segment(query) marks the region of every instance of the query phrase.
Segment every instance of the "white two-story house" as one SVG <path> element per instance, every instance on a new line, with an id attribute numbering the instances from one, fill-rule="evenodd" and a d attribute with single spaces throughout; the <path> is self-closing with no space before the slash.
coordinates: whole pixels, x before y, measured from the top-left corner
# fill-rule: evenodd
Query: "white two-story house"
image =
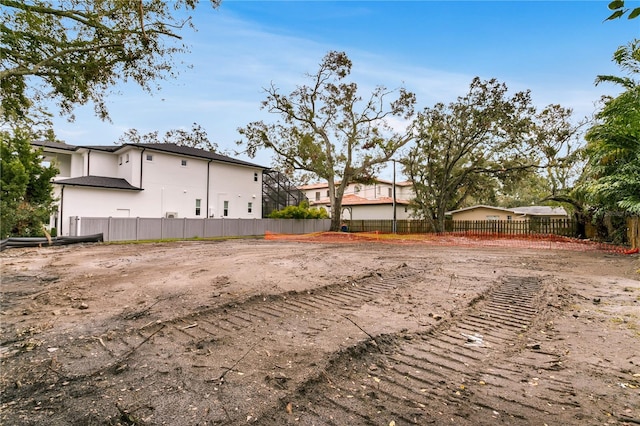
<path id="1" fill-rule="evenodd" d="M 50 226 L 58 228 L 58 235 L 69 235 L 71 217 L 135 217 L 198 218 L 217 217 L 240 218 L 262 218 L 262 172 L 264 167 L 241 160 L 199 149 L 171 144 L 157 143 L 125 144 L 118 146 L 74 146 L 61 143 L 39 141 L 32 144 L 37 148 L 42 148 L 44 161 L 53 162 L 60 171 L 54 182 L 55 194 L 57 198 L 57 209 Z"/>
<path id="2" fill-rule="evenodd" d="M 393 198 L 394 186 L 393 182 L 380 179 L 376 179 L 371 183 L 366 184 L 358 183 L 350 183 L 345 190 L 342 202 L 342 220 L 388 220 L 393 219 L 393 208 L 394 202 Z M 413 196 L 413 191 L 411 181 L 395 182 L 395 197 L 396 219 L 411 219 L 411 211 L 408 206 Z M 298 187 L 305 193 L 311 206 L 325 208 L 330 215 L 330 204 L 328 183 L 316 183 Z"/>

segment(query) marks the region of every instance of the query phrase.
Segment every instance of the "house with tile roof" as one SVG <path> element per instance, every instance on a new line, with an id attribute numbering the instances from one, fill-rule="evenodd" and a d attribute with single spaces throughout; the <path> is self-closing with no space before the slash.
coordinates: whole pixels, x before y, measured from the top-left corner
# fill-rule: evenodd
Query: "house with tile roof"
<path id="1" fill-rule="evenodd" d="M 520 220 L 543 219 L 567 219 L 568 215 L 564 208 L 560 207 L 540 206 L 529 206 L 510 208 L 505 208 L 483 205 L 477 205 L 446 212 L 445 215 L 450 216 L 455 221 L 461 221 L 465 220 L 474 221 L 497 220 L 512 220 L 516 221 Z"/>
<path id="2" fill-rule="evenodd" d="M 58 235 L 69 235 L 72 217 L 103 217 L 198 218 L 217 217 L 240 218 L 262 218 L 262 171 L 266 168 L 259 165 L 200 149 L 170 144 L 139 143 L 108 146 L 74 146 L 56 142 L 38 141 L 32 143 L 33 147 L 42 149 L 43 161 L 55 163 L 60 171 L 54 182 L 55 195 L 59 201 L 50 226 L 58 228 Z"/>
<path id="3" fill-rule="evenodd" d="M 346 187 L 342 202 L 342 220 L 380 220 L 393 219 L 393 213 L 394 203 L 393 196 L 394 182 L 380 179 L 376 179 L 372 182 L 367 184 L 359 183 L 351 183 Z M 395 198 L 396 219 L 400 220 L 411 218 L 410 201 L 413 196 L 412 184 L 408 181 L 395 182 Z M 305 185 L 298 187 L 307 197 L 311 206 L 325 208 L 331 215 L 328 182 Z"/>

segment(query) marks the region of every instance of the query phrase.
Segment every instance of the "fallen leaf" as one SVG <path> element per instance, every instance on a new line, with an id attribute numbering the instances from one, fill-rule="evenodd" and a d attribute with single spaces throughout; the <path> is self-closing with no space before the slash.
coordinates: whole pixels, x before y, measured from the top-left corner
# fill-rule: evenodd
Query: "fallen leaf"
<path id="1" fill-rule="evenodd" d="M 292 414 L 292 404 L 290 401 L 286 406 L 286 411 L 288 414 Z"/>

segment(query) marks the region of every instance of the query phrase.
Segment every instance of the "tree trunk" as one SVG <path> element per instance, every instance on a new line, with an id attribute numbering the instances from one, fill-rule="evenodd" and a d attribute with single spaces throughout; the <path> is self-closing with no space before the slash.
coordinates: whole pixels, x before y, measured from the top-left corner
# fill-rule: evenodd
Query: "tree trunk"
<path id="1" fill-rule="evenodd" d="M 334 202 L 332 203 L 331 210 L 331 220 L 330 231 L 337 232 L 341 230 L 341 223 L 342 225 L 341 216 L 341 199 L 339 203 L 337 199 L 338 198 L 334 198 Z"/>

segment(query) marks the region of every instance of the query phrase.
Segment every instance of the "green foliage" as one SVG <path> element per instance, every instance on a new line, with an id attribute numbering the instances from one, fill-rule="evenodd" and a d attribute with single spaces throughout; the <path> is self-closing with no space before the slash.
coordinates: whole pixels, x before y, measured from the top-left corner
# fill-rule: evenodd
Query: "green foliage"
<path id="1" fill-rule="evenodd" d="M 640 16 L 640 7 L 637 7 L 631 10 L 625 7 L 625 0 L 614 0 L 609 3 L 608 8 L 614 12 L 605 20 L 612 20 L 620 18 L 630 11 L 629 16 L 628 14 L 628 19 L 634 19 Z"/>
<path id="2" fill-rule="evenodd" d="M 270 218 L 283 219 L 327 219 L 329 216 L 325 209 L 319 208 L 310 208 L 307 202 L 303 202 L 297 206 L 288 206 L 283 209 L 277 211 L 273 211 L 268 217 Z"/>
<path id="3" fill-rule="evenodd" d="M 54 201 L 52 193 L 53 189 L 51 179 L 57 175 L 58 171 L 52 164 L 49 168 L 41 164 L 42 158 L 39 152 L 33 151 L 31 144 L 33 134 L 28 130 L 19 128 L 12 132 L 4 131 L 0 132 L 0 166 L 1 170 L 0 203 L 0 237 L 5 238 L 11 236 L 43 236 L 43 223 L 48 223 Z"/>
<path id="4" fill-rule="evenodd" d="M 189 17 L 178 19 L 171 13 L 178 9 L 193 10 L 199 0 L 94 0 L 88 1 L 62 0 L 54 2 L 43 0 L 0 0 L 2 7 L 0 18 L 0 53 L 3 63 L 0 78 L 1 115 L 5 118 L 25 116 L 32 104 L 41 104 L 44 99 L 56 99 L 63 113 L 70 115 L 75 105 L 92 102 L 99 117 L 109 119 L 104 99 L 109 88 L 119 81 L 133 81 L 149 92 L 152 88 L 152 82 L 173 75 L 172 55 L 186 50 L 177 31 L 190 24 Z M 221 0 L 211 0 L 215 8 Z"/>
<path id="5" fill-rule="evenodd" d="M 601 215 L 608 211 L 621 211 L 628 214 L 640 215 L 640 82 L 627 77 L 622 83 L 609 76 L 600 76 L 598 82 L 615 81 L 627 89 L 617 97 L 606 100 L 603 108 L 597 115 L 598 122 L 586 133 L 587 144 L 588 163 L 587 172 L 589 177 L 583 185 L 588 195 L 590 203 L 595 207 L 597 213 Z M 640 40 L 635 40 L 615 52 L 614 59 L 622 68 L 637 74 L 640 70 Z"/>
<path id="6" fill-rule="evenodd" d="M 194 122 L 190 131 L 179 129 L 173 129 L 166 132 L 163 138 L 160 138 L 158 130 L 144 134 L 140 134 L 136 129 L 129 129 L 119 138 L 118 143 L 121 144 L 131 143 L 135 144 L 142 143 L 166 143 L 197 148 L 213 152 L 218 152 L 218 148 L 217 144 L 210 141 L 206 132 L 199 124 Z"/>
<path id="7" fill-rule="evenodd" d="M 237 143 L 245 145 L 247 154 L 253 157 L 260 148 L 274 152 L 280 170 L 310 173 L 328 182 L 331 204 L 332 230 L 339 230 L 342 198 L 346 187 L 349 183 L 371 176 L 401 148 L 409 142 L 412 136 L 396 132 L 387 119 L 394 117 L 408 120 L 412 115 L 416 96 L 403 88 L 393 91 L 378 86 L 368 98 L 364 99 L 359 95 L 356 83 L 344 81 L 351 71 L 352 63 L 344 52 L 329 52 L 323 59 L 316 74 L 308 76 L 311 84 L 299 86 L 288 95 L 281 94 L 275 85 L 265 90 L 267 97 L 262 107 L 281 118 L 275 124 L 268 124 L 261 121 L 253 122 L 238 130 L 245 140 Z M 393 100 L 387 99 L 396 94 Z"/>

